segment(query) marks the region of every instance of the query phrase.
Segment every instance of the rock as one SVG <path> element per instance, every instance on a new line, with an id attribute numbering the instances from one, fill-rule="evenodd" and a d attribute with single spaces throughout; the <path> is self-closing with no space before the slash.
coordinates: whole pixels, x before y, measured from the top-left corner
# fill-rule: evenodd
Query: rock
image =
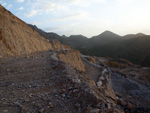
<path id="1" fill-rule="evenodd" d="M 66 89 L 62 89 L 62 92 L 66 92 Z"/>
<path id="2" fill-rule="evenodd" d="M 106 88 L 105 93 L 105 95 L 109 97 L 116 103 L 117 103 L 116 95 L 115 95 L 114 91 L 110 88 Z"/>
<path id="3" fill-rule="evenodd" d="M 91 107 L 87 109 L 85 113 L 90 113 L 92 112 L 90 111 L 94 109 Z"/>
<path id="4" fill-rule="evenodd" d="M 39 113 L 43 113 L 44 112 L 44 108 L 43 108 L 39 110 Z"/>
<path id="5" fill-rule="evenodd" d="M 9 111 L 7 110 L 3 110 L 4 113 L 7 113 Z"/>
<path id="6" fill-rule="evenodd" d="M 50 105 L 50 108 L 54 108 L 54 105 Z"/>
<path id="7" fill-rule="evenodd" d="M 102 81 L 99 81 L 96 83 L 97 87 L 101 87 L 102 85 Z"/>
<path id="8" fill-rule="evenodd" d="M 81 105 L 78 103 L 76 103 L 75 106 L 78 110 L 79 109 Z"/>
<path id="9" fill-rule="evenodd" d="M 95 82 L 92 80 L 91 81 L 90 79 L 89 84 L 92 85 L 96 86 Z"/>
<path id="10" fill-rule="evenodd" d="M 67 96 L 64 94 L 62 94 L 62 97 L 65 98 Z"/>
<path id="11" fill-rule="evenodd" d="M 89 57 L 90 62 L 95 63 L 96 63 L 95 59 L 93 58 L 95 57 Z"/>
<path id="12" fill-rule="evenodd" d="M 132 109 L 134 107 L 129 103 L 127 103 L 126 106 L 127 109 Z"/>
<path id="13" fill-rule="evenodd" d="M 0 100 L 5 101 L 6 101 L 6 98 L 3 98 Z"/>
<path id="14" fill-rule="evenodd" d="M 96 108 L 94 108 L 90 107 L 90 109 L 89 107 L 85 113 L 99 113 L 100 111 L 100 109 Z"/>
<path id="15" fill-rule="evenodd" d="M 80 79 L 73 79 L 72 82 L 75 83 L 81 83 Z"/>
<path id="16" fill-rule="evenodd" d="M 117 101 L 118 105 L 119 104 L 123 107 L 127 106 L 126 105 L 126 104 L 123 100 L 119 99 Z"/>
<path id="17" fill-rule="evenodd" d="M 30 85 L 27 87 L 31 88 L 33 86 Z"/>
<path id="18" fill-rule="evenodd" d="M 9 70 L 11 69 L 7 69 L 7 72 L 11 71 Z"/>
<path id="19" fill-rule="evenodd" d="M 76 50 L 69 50 L 67 51 L 61 51 L 58 55 L 58 56 L 60 59 L 62 61 L 68 64 L 74 68 L 80 71 L 84 72 L 85 70 L 84 66 L 80 57 L 80 52 Z"/>
<path id="20" fill-rule="evenodd" d="M 91 109 L 91 113 L 99 113 L 100 111 L 101 110 L 96 108 L 92 110 Z"/>
<path id="21" fill-rule="evenodd" d="M 42 108 L 42 104 L 38 103 L 37 102 L 37 107 L 40 108 Z"/>

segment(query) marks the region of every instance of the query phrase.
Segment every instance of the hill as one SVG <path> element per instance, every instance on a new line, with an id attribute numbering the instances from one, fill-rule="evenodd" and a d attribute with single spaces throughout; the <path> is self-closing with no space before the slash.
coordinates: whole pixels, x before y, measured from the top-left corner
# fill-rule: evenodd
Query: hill
<path id="1" fill-rule="evenodd" d="M 126 36 L 120 36 L 110 31 L 106 31 L 100 34 L 100 35 L 89 38 L 87 38 L 81 35 L 76 35 L 68 37 L 63 38 L 65 37 L 57 36 L 60 38 L 55 38 L 61 41 L 62 43 L 70 46 L 73 48 L 77 49 L 82 53 L 88 55 L 103 57 L 105 57 L 109 56 L 115 58 L 123 58 L 129 60 L 134 63 L 137 64 L 139 64 L 143 66 L 150 66 L 149 64 L 150 63 L 143 60 L 148 58 L 145 58 L 150 55 L 150 51 L 149 53 L 150 47 L 149 45 L 150 41 L 150 36 L 142 33 L 125 35 Z M 48 35 L 44 38 L 47 38 L 48 40 Z M 55 37 L 53 38 L 57 37 L 55 33 Z M 45 35 L 40 34 L 43 36 Z M 143 62 L 145 63 L 142 63 Z"/>
<path id="2" fill-rule="evenodd" d="M 38 28 L 37 27 L 37 26 L 29 24 L 27 25 L 32 28 L 32 29 L 36 31 L 42 36 L 47 39 L 51 40 L 52 39 L 56 39 L 60 41 L 60 42 L 64 42 L 63 41 L 62 37 L 61 37 L 55 33 L 48 33 Z"/>
<path id="3" fill-rule="evenodd" d="M 56 49 L 60 49 L 62 45 L 57 41 L 56 40 L 54 45 L 54 43 L 50 43 L 49 40 L 47 40 L 40 35 L 36 31 L 32 29 L 24 22 L 18 18 L 1 6 L 0 7 L 0 48 L 0 58 L 8 57 L 11 56 L 15 56 L 27 54 L 39 51 L 49 50 Z"/>
<path id="4" fill-rule="evenodd" d="M 71 47 L 76 49 L 81 48 L 85 48 L 83 47 L 88 46 L 88 38 L 84 37 L 86 36 L 78 35 L 71 35 L 70 37 L 66 37 L 63 42 L 65 44 L 71 46 Z"/>
<path id="5" fill-rule="evenodd" d="M 142 33 L 139 33 L 135 34 L 129 34 L 122 37 L 122 38 L 127 39 L 138 37 L 142 36 L 146 36 L 146 35 Z"/>
<path id="6" fill-rule="evenodd" d="M 115 41 L 116 41 L 122 37 L 110 31 L 104 31 L 104 32 L 97 36 L 91 37 L 89 40 L 91 44 L 92 48 L 94 46 L 103 45 L 107 44 L 111 42 L 111 43 Z"/>
<path id="7" fill-rule="evenodd" d="M 122 58 L 127 59 L 134 63 L 143 65 L 144 66 L 142 63 L 141 63 L 144 58 L 150 54 L 149 49 L 150 51 L 150 45 L 149 47 L 150 40 L 150 36 L 140 36 L 142 37 L 138 37 L 124 40 L 118 40 L 115 42 L 110 43 L 108 44 L 95 46 L 91 48 L 88 48 L 88 52 L 85 53 L 88 54 L 92 55 L 105 57 L 108 56 L 115 58 Z M 147 61 L 147 65 L 148 67 L 148 63 Z M 146 64 L 145 65 L 146 67 Z"/>

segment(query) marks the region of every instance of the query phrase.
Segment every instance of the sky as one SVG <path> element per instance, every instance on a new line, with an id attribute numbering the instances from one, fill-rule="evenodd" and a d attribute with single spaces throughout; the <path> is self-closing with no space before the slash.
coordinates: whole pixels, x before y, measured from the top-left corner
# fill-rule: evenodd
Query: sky
<path id="1" fill-rule="evenodd" d="M 68 36 L 73 35 L 77 35 L 81 34 L 90 38 L 90 37 L 98 35 L 107 30 L 111 31 L 117 34 L 122 36 L 128 34 L 144 33 L 150 35 L 150 0 L 0 0 L 0 4 L 10 11 L 15 15 L 27 23 L 35 25 L 39 28 L 47 32 L 54 32 L 60 35 L 64 35 Z"/>

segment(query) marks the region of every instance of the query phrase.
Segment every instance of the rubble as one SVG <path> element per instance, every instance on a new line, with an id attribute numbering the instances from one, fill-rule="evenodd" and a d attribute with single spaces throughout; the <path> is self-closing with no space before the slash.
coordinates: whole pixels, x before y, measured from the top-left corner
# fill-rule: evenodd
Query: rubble
<path id="1" fill-rule="evenodd" d="M 1 76 L 0 81 L 3 81 L 4 83 L 11 82 L 11 85 L 3 86 L 0 87 L 2 91 L 0 97 L 3 101 L 0 102 L 0 111 L 1 113 L 6 105 L 11 106 L 18 106 L 17 108 L 18 112 L 26 113 L 29 112 L 39 112 L 43 113 L 47 112 L 58 113 L 82 113 L 87 112 L 89 108 L 93 108 L 89 112 L 93 113 L 97 113 L 102 111 L 106 113 L 112 109 L 116 112 L 120 113 L 121 109 L 117 107 L 115 101 L 111 97 L 109 93 L 106 94 L 107 91 L 103 88 L 102 89 L 97 87 L 95 81 L 87 79 L 84 74 L 67 64 L 59 60 L 53 58 L 53 51 L 47 52 L 41 52 L 29 55 L 27 56 L 33 56 L 38 58 L 33 60 L 32 59 L 28 59 L 24 57 L 9 59 L 0 66 L 2 70 L 10 69 L 10 75 L 5 71 L 1 71 Z M 17 112 L 14 108 L 12 112 Z M 38 57 L 42 55 L 46 57 Z M 18 69 L 23 71 L 19 71 L 18 73 Z M 9 108 L 7 112 L 10 112 Z M 43 72 L 45 74 L 43 77 Z M 13 68 L 11 67 L 13 64 Z M 44 66 L 44 70 L 42 69 Z"/>

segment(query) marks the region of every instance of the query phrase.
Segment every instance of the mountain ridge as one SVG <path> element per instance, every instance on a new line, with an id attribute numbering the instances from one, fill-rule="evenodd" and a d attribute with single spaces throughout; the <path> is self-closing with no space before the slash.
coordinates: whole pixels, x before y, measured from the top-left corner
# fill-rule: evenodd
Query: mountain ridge
<path id="1" fill-rule="evenodd" d="M 148 36 L 143 33 L 138 33 L 136 34 L 129 34 L 122 37 L 123 38 L 127 39 L 132 38 L 143 36 Z"/>
<path id="2" fill-rule="evenodd" d="M 79 35 L 72 35 L 75 37 L 65 37 L 65 38 L 58 35 L 52 38 L 58 37 L 60 38 L 55 38 L 61 41 L 61 43 L 68 45 L 75 49 L 77 49 L 82 53 L 88 55 L 103 57 L 109 56 L 115 58 L 123 58 L 129 60 L 134 63 L 142 65 L 146 63 L 140 63 L 142 62 L 146 62 L 142 59 L 149 59 L 146 57 L 148 57 L 150 53 L 148 52 L 145 56 L 145 52 L 147 52 L 147 50 L 150 50 L 150 48 L 147 43 L 149 42 L 150 36 L 142 33 L 133 34 L 129 34 L 124 36 L 120 36 L 110 31 L 107 30 L 96 36 L 94 36 L 90 38 L 86 38 L 85 36 Z M 148 62 L 145 66 L 150 66 L 150 65 Z M 133 46 L 131 45 L 135 45 L 135 47 Z M 143 38 L 146 37 L 148 38 Z M 140 38 L 142 39 L 139 39 Z M 129 48 L 130 47 L 132 48 Z"/>
<path id="3" fill-rule="evenodd" d="M 94 37 L 103 36 L 107 35 L 105 36 L 110 36 L 115 35 L 113 36 L 122 37 L 117 34 L 111 31 L 107 30 L 106 30 L 100 34 L 96 36 L 92 36 Z M 92 38 L 92 37 L 91 36 L 91 38 Z"/>

